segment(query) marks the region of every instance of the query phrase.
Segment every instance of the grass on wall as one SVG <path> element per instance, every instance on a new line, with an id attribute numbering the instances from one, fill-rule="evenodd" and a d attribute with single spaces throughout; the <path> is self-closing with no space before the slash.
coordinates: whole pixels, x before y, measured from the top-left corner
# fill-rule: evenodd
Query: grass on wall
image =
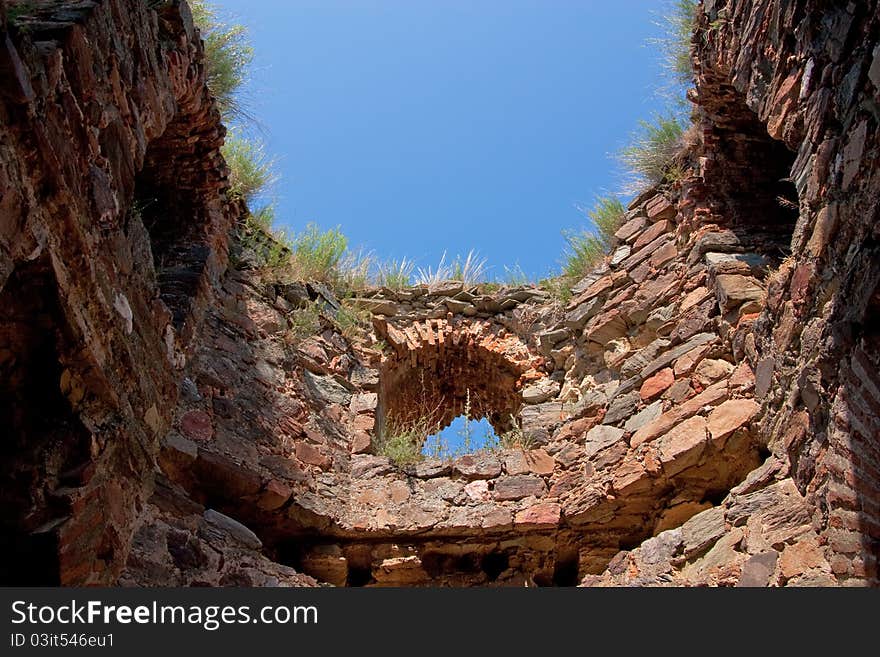
<path id="1" fill-rule="evenodd" d="M 612 195 L 598 198 L 592 209 L 586 212 L 592 227 L 575 232 L 567 231 L 562 233 L 567 241 L 562 270 L 563 278 L 571 285 L 587 274 L 598 265 L 607 253 L 613 241 L 614 234 L 625 219 L 625 210 L 620 200 Z"/>

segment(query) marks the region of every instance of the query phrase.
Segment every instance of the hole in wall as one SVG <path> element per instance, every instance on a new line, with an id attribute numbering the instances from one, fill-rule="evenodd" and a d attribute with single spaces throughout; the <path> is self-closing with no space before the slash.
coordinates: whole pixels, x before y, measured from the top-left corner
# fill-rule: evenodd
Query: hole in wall
<path id="1" fill-rule="evenodd" d="M 495 551 L 487 554 L 482 558 L 481 567 L 490 582 L 496 581 L 501 574 L 509 569 L 509 556 L 504 552 Z"/>
<path id="2" fill-rule="evenodd" d="M 723 488 L 718 489 L 711 489 L 706 492 L 700 502 L 705 503 L 709 503 L 713 506 L 720 506 L 729 493 L 729 489 Z"/>
<path id="3" fill-rule="evenodd" d="M 790 253 L 792 236 L 799 216 L 799 201 L 796 186 L 790 178 L 796 155 L 785 143 L 770 136 L 767 127 L 749 107 L 740 93 L 725 79 L 707 77 L 706 89 L 701 90 L 702 107 L 709 119 L 711 128 L 705 132 L 704 140 L 713 157 L 713 165 L 707 170 L 706 183 L 712 193 L 717 213 L 746 244 L 758 242 L 761 254 L 771 260 L 771 266 Z"/>
<path id="4" fill-rule="evenodd" d="M 441 457 L 445 455 L 466 454 L 484 448 L 491 448 L 499 444 L 500 439 L 496 430 L 486 418 L 473 419 L 463 414 L 453 419 L 449 425 L 440 429 L 437 433 L 432 434 L 427 437 L 422 447 L 422 455 L 426 457 Z"/>
<path id="5" fill-rule="evenodd" d="M 177 118 L 168 127 L 164 135 L 150 144 L 146 154 L 143 167 L 136 177 L 133 198 L 128 215 L 128 221 L 141 221 L 148 234 L 154 267 L 161 298 L 170 309 L 177 329 L 183 324 L 188 314 L 191 300 L 197 293 L 205 267 L 211 254 L 211 245 L 206 242 L 206 227 L 210 220 L 201 188 L 204 184 L 205 170 L 203 159 L 206 155 L 198 144 L 192 144 L 191 129 L 182 118 Z"/>
<path id="6" fill-rule="evenodd" d="M 349 587 L 364 587 L 373 582 L 372 570 L 369 566 L 363 567 L 364 566 L 358 567 L 349 565 L 348 574 L 346 585 Z"/>
<path id="7" fill-rule="evenodd" d="M 0 477 L 4 483 L 0 491 L 0 585 L 59 585 L 61 580 L 57 531 L 70 511 L 55 491 L 61 486 L 77 486 L 90 456 L 90 434 L 81 423 L 61 391 L 62 370 L 58 349 L 63 324 L 54 274 L 47 257 L 20 266 L 12 273 L 0 295 L 0 308 L 4 309 L 0 322 L 0 425 L 5 436 L 0 442 Z"/>
<path id="8" fill-rule="evenodd" d="M 388 436 L 402 427 L 420 427 L 424 439 L 421 444 L 424 454 L 476 451 L 490 443 L 495 445 L 499 436 L 515 427 L 522 405 L 519 385 L 520 371 L 503 354 L 462 339 L 458 344 L 449 339 L 448 344 L 424 347 L 386 364 L 381 374 L 376 429 L 380 436 Z M 452 448 L 444 451 L 444 443 Z"/>
<path id="9" fill-rule="evenodd" d="M 579 582 L 579 551 L 575 548 L 561 550 L 556 556 L 556 561 L 553 576 L 553 582 L 555 586 L 562 587 L 567 587 L 576 586 Z"/>

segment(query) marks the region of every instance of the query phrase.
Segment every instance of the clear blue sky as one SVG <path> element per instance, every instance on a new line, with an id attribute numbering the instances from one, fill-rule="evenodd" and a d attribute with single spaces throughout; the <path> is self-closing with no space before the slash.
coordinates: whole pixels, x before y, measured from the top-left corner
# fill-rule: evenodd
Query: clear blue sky
<path id="1" fill-rule="evenodd" d="M 557 269 L 564 245 L 561 230 L 587 225 L 577 206 L 590 205 L 597 194 L 620 189 L 621 175 L 611 155 L 623 145 L 640 120 L 661 109 L 655 90 L 661 83 L 660 56 L 646 41 L 656 35 L 664 0 L 498 1 L 378 1 L 214 0 L 223 17 L 248 26 L 256 53 L 248 106 L 264 125 L 267 150 L 278 158 L 281 181 L 276 187 L 279 226 L 294 231 L 313 221 L 325 228 L 340 225 L 353 245 L 362 245 L 383 257 L 413 257 L 422 266 L 435 265 L 445 250 L 450 256 L 475 249 L 488 258 L 494 274 L 503 278 L 504 266 L 518 262 L 530 276 L 543 276 Z"/>

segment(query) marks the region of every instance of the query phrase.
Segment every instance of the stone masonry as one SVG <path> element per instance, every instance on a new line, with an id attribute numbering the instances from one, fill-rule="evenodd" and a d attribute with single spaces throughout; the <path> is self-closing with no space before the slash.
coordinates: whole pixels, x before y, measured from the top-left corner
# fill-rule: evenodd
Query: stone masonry
<path id="1" fill-rule="evenodd" d="M 167 2 L 159 12 L 143 3 L 108 0 L 101 2 L 0 3 L 0 403 L 1 422 L 11 432 L 2 449 L 2 569 L 4 581 L 73 585 L 114 583 L 127 559 L 135 517 L 150 494 L 158 440 L 169 428 L 187 349 L 226 263 L 226 233 L 241 209 L 225 201 L 226 169 L 219 151 L 225 131 L 204 82 L 203 50 L 185 4 Z M 163 196 L 148 214 L 139 212 L 134 201 L 149 186 L 154 196 L 164 180 Z"/>
<path id="2" fill-rule="evenodd" d="M 608 256 L 561 301 L 537 286 L 467 286 L 458 280 L 397 290 L 370 287 L 342 300 L 324 285 L 254 268 L 239 220 L 247 210 L 227 197 L 226 168 L 218 151 L 225 133 L 205 85 L 202 47 L 185 3 L 90 2 L 0 3 L 0 413 L 15 437 L 3 447 L 2 583 L 251 586 L 876 585 L 880 532 L 880 254 L 878 250 L 880 27 L 876 2 L 704 0 L 693 40 L 695 125 L 679 158 L 681 179 L 646 191 L 631 203 Z M 413 420 L 430 409 L 442 426 L 466 410 L 519 437 L 515 445 L 398 467 L 378 447 L 387 422 Z"/>

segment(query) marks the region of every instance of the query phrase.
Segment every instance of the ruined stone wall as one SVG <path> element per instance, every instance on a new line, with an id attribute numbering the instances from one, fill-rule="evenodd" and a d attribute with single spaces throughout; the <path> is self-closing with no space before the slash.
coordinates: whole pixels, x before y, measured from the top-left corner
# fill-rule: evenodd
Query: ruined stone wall
<path id="1" fill-rule="evenodd" d="M 767 135 L 792 153 L 788 175 L 797 190 L 798 215 L 790 233 L 790 255 L 770 279 L 766 312 L 756 322 L 752 356 L 757 374 L 757 397 L 762 403 L 762 429 L 774 451 L 788 458 L 796 485 L 818 509 L 818 523 L 833 573 L 841 582 L 863 579 L 876 584 L 880 536 L 880 354 L 877 324 L 880 293 L 880 47 L 880 8 L 876 2 L 773 2 L 705 1 L 696 41 L 697 95 L 706 139 L 704 177 L 708 195 L 717 201 L 713 210 L 721 214 L 747 213 L 750 208 L 723 191 L 737 186 L 750 191 L 749 180 L 766 174 L 767 159 L 752 158 L 746 143 L 759 129 L 739 130 L 744 115 L 751 112 L 751 126 L 764 126 L 764 149 Z M 779 216 L 765 213 L 740 224 L 778 229 Z"/>
<path id="2" fill-rule="evenodd" d="M 240 209 L 225 200 L 225 168 L 219 150 L 225 132 L 205 84 L 203 49 L 185 3 L 157 3 L 105 0 L 98 2 L 0 2 L 0 404 L 0 423 L 10 432 L 3 444 L 0 508 L 4 582 L 70 584 L 113 584 L 127 558 L 134 520 L 152 486 L 157 439 L 167 431 L 189 342 L 226 262 L 226 233 Z"/>
<path id="3" fill-rule="evenodd" d="M 341 301 L 326 286 L 253 269 L 245 256 L 228 263 L 227 237 L 243 208 L 227 200 L 220 119 L 205 86 L 202 48 L 184 2 L 0 3 L 0 420 L 15 436 L 3 445 L 0 498 L 4 583 L 167 585 L 715 585 L 876 584 L 880 493 L 880 367 L 877 134 L 880 93 L 880 27 L 876 2 L 709 0 L 701 8 L 695 42 L 697 132 L 681 161 L 680 180 L 645 192 L 631 204 L 608 257 L 576 286 L 565 304 L 537 287 L 492 289 L 452 282 L 403 290 L 369 289 Z M 411 418 L 436 403 L 444 423 L 462 411 L 473 391 L 471 414 L 522 434 L 518 445 L 401 466 L 380 453 L 378 443 L 388 417 Z M 231 246 L 246 252 L 245 233 L 236 232 Z"/>
<path id="4" fill-rule="evenodd" d="M 707 1 L 703 2 L 693 43 L 698 84 L 693 93 L 701 143 L 693 177 L 683 183 L 681 208 L 694 232 L 715 224 L 724 230 L 713 238 L 719 251 L 744 243 L 771 262 L 763 310 L 746 318 L 750 329 L 734 352 L 755 370 L 760 435 L 771 455 L 717 506 L 617 557 L 600 577 L 589 582 L 598 585 L 713 582 L 750 586 L 779 585 L 876 585 L 880 503 L 880 397 L 876 316 L 880 262 L 878 249 L 878 100 L 880 96 L 880 22 L 877 3 Z"/>
<path id="5" fill-rule="evenodd" d="M 399 291 L 368 289 L 341 303 L 323 286 L 279 282 L 253 271 L 229 271 L 222 302 L 208 314 L 200 348 L 188 366 L 181 402 L 159 458 L 165 477 L 195 503 L 238 520 L 254 532 L 266 556 L 336 585 L 570 585 L 601 572 L 616 553 L 710 510 L 767 455 L 752 425 L 754 378 L 740 347 L 761 304 L 766 260 L 741 243 L 727 243 L 727 254 L 712 249 L 729 237 L 722 227 L 707 225 L 693 234 L 669 194 L 653 191 L 632 207 L 610 259 L 577 286 L 577 294 L 566 307 L 534 287 L 487 291 L 454 282 Z M 472 408 L 475 418 L 513 407 L 522 445 L 399 466 L 377 451 L 385 416 L 418 410 L 427 398 L 450 415 L 460 412 L 468 389 L 487 403 Z M 137 550 L 125 578 L 148 582 L 148 569 L 175 559 L 154 516 L 139 528 Z M 345 331 L 340 319 L 354 307 L 369 309 L 373 320 L 357 332 Z M 297 335 L 296 327 L 318 307 L 321 321 L 307 336 Z M 200 567 L 180 569 L 183 583 L 203 577 Z M 189 532 L 187 542 L 200 543 L 200 532 Z M 703 554 L 689 544 L 688 556 Z"/>

